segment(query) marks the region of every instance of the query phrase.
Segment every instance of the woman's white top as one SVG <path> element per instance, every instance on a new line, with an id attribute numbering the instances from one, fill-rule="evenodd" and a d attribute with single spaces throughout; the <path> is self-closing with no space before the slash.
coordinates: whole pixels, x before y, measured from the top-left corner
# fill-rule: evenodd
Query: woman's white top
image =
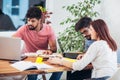
<path id="1" fill-rule="evenodd" d="M 98 41 L 96 41 L 92 44 L 91 45 L 88 49 L 86 53 L 83 58 L 79 60 L 76 62 L 74 62 L 72 66 L 74 70 L 81 70 L 85 68 L 89 63 L 92 63 L 93 67 L 92 76 L 92 78 L 97 78 L 107 76 L 111 76 L 116 72 L 117 68 L 117 53 L 111 50 L 111 49 L 107 43 L 106 41 L 102 40 Z"/>

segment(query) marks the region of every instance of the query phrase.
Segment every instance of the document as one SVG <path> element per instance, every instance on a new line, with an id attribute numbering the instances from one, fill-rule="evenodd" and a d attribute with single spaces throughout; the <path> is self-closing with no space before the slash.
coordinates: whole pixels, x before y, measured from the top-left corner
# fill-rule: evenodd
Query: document
<path id="1" fill-rule="evenodd" d="M 11 66 L 21 71 L 28 70 L 42 69 L 53 68 L 55 67 L 48 65 L 44 63 L 39 63 L 41 64 L 31 62 L 29 61 L 18 61 L 20 62 L 16 62 L 12 64 L 11 65 Z"/>

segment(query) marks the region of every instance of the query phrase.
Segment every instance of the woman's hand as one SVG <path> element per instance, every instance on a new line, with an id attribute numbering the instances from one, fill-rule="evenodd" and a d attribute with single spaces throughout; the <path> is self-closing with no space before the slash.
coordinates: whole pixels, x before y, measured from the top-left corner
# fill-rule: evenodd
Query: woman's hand
<path id="1" fill-rule="evenodd" d="M 56 64 L 64 66 L 71 68 L 72 68 L 72 66 L 73 62 L 68 61 L 63 58 L 59 57 L 55 57 L 53 58 L 49 58 L 47 61 L 52 64 Z"/>
<path id="2" fill-rule="evenodd" d="M 50 58 L 46 61 L 52 64 L 57 64 L 61 65 L 62 63 L 62 58 L 56 57 L 52 58 L 54 57 Z"/>
<path id="3" fill-rule="evenodd" d="M 85 54 L 79 54 L 77 57 L 78 60 L 82 58 L 84 55 Z"/>

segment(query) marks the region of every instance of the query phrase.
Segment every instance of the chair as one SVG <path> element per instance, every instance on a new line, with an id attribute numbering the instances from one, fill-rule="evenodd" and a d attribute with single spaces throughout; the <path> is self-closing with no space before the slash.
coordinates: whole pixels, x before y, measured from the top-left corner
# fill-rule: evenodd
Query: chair
<path id="1" fill-rule="evenodd" d="M 120 68 L 119 68 L 114 75 L 110 78 L 107 80 L 120 80 Z"/>
<path id="2" fill-rule="evenodd" d="M 46 78 L 45 74 L 42 74 L 42 76 L 43 80 L 46 80 Z"/>

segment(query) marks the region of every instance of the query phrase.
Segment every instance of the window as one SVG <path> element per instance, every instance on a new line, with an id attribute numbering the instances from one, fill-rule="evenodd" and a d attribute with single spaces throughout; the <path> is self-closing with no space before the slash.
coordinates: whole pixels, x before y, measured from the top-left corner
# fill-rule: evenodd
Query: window
<path id="1" fill-rule="evenodd" d="M 12 7 L 11 14 L 14 15 L 19 15 L 19 0 L 12 0 Z"/>

